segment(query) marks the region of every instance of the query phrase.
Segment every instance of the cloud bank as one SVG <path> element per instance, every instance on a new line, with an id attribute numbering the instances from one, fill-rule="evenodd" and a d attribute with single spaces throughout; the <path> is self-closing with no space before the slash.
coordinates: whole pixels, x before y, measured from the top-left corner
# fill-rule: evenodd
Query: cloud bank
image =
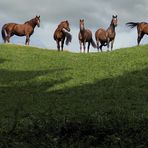
<path id="1" fill-rule="evenodd" d="M 31 38 L 31 45 L 49 48 L 56 48 L 56 44 L 53 38 L 53 33 L 59 23 L 63 20 L 69 20 L 71 27 L 71 33 L 73 37 L 72 43 L 68 46 L 64 46 L 72 51 L 79 52 L 78 31 L 79 33 L 79 19 L 85 19 L 85 24 L 86 28 L 92 29 L 93 35 L 97 29 L 101 27 L 106 28 L 109 26 L 113 14 L 118 14 L 118 26 L 116 29 L 117 35 L 115 40 L 114 47 L 115 48 L 127 47 L 136 45 L 136 41 L 137 35 L 136 29 L 131 30 L 125 27 L 125 23 L 129 21 L 141 22 L 142 21 L 147 21 L 148 1 L 146 0 L 138 1 L 140 0 L 105 0 L 107 1 L 101 0 L 87 0 L 89 1 L 83 0 L 80 1 L 76 0 L 61 0 L 63 1 L 55 0 L 24 0 L 26 1 L 18 0 L 12 0 L 14 1 L 6 0 L 2 0 L 0 3 L 0 27 L 7 22 L 11 22 L 22 23 L 32 18 L 36 15 L 41 15 L 41 28 L 36 28 L 34 33 Z M 12 37 L 11 41 L 14 43 L 24 43 L 25 39 L 26 38 Z M 141 43 L 146 44 L 148 41 L 146 36 Z M 96 51 L 91 48 L 90 51 Z M 2 38 L 0 40 L 2 43 Z"/>

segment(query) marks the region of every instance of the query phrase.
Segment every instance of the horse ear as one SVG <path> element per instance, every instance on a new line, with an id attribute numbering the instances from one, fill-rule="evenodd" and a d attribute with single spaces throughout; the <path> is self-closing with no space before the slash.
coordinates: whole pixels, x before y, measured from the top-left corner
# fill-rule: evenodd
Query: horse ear
<path id="1" fill-rule="evenodd" d="M 37 17 L 40 18 L 40 15 Z"/>
<path id="2" fill-rule="evenodd" d="M 84 19 L 81 20 L 84 22 Z"/>

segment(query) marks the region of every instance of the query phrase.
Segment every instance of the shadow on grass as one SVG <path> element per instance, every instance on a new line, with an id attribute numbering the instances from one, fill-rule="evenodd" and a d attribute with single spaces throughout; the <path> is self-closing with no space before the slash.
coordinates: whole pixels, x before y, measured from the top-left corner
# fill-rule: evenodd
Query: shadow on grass
<path id="1" fill-rule="evenodd" d="M 50 74 L 55 75 L 53 74 L 58 72 L 59 74 L 63 72 L 64 71 L 69 70 L 69 68 L 64 68 L 66 69 L 60 68 L 62 69 L 58 68 L 59 69 L 54 68 L 56 69 L 43 70 L 35 71 L 10 71 L 5 69 L 1 69 L 0 72 L 0 83 L 2 84 L 6 84 L 12 82 L 14 82 L 19 81 L 17 82 L 29 80 L 35 78 L 35 77 L 44 76 L 48 74 Z"/>
<path id="2" fill-rule="evenodd" d="M 148 119 L 147 121 L 148 111 L 148 68 L 141 71 L 136 71 L 129 73 L 125 73 L 124 75 L 97 81 L 92 84 L 88 84 L 71 88 L 49 92 L 47 90 L 57 84 L 63 84 L 72 79 L 63 76 L 59 79 L 41 83 L 37 82 L 25 86 L 3 87 L 0 88 L 1 97 L 1 116 L 0 123 L 2 140 L 1 141 L 2 145 L 8 146 L 16 145 L 21 146 L 22 143 L 28 147 L 46 147 L 46 145 L 57 147 L 89 147 L 93 146 L 109 147 L 145 147 L 148 143 Z M 32 72 L 31 74 L 27 72 L 10 72 L 6 72 L 9 76 L 18 77 L 14 75 L 20 75 L 19 78 L 13 80 L 24 80 L 21 75 L 31 75 L 30 80 L 34 77 L 48 73 L 50 71 L 42 71 L 40 72 Z M 4 82 L 1 78 L 0 82 Z"/>
<path id="3" fill-rule="evenodd" d="M 4 63 L 6 60 L 7 59 L 2 59 L 1 57 L 0 62 L 0 64 Z"/>

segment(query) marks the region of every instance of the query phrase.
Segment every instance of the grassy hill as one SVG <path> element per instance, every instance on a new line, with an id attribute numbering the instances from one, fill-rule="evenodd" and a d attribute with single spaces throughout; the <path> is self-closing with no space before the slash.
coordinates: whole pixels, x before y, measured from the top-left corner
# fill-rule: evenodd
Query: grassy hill
<path id="1" fill-rule="evenodd" d="M 39 148 L 50 147 L 70 148 L 77 147 L 84 148 L 96 147 L 101 148 L 121 147 L 123 148 L 134 147 L 145 148 L 148 144 L 148 45 L 117 50 L 112 52 L 96 53 L 85 54 L 65 52 L 60 52 L 35 48 L 31 47 L 11 45 L 5 45 L 1 44 L 0 47 L 0 147 L 20 147 L 24 148 L 41 147 Z"/>

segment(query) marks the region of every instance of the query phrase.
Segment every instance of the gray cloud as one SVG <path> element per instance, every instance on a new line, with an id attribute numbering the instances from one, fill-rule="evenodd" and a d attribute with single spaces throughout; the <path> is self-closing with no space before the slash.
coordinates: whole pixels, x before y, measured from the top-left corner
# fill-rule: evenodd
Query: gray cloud
<path id="1" fill-rule="evenodd" d="M 41 27 L 43 32 L 44 27 L 45 28 L 49 28 L 47 26 L 48 25 L 53 27 L 50 28 L 54 28 L 53 26 L 57 26 L 57 24 L 61 21 L 66 19 L 70 21 L 71 27 L 75 29 L 73 30 L 78 30 L 79 25 L 78 22 L 80 18 L 84 18 L 86 23 L 86 27 L 87 27 L 94 30 L 94 31 L 100 27 L 108 28 L 106 27 L 108 27 L 110 23 L 111 17 L 113 14 L 117 14 L 119 19 L 118 32 L 125 36 L 124 32 L 129 31 L 129 30 L 125 28 L 125 23 L 129 21 L 147 21 L 148 4 L 147 0 L 107 0 L 72 0 L 24 0 L 26 1 L 18 0 L 1 0 L 0 3 L 0 24 L 11 21 L 16 22 L 22 23 L 32 18 L 36 15 L 41 15 Z"/>
<path id="2" fill-rule="evenodd" d="M 12 0 L 14 1 L 6 0 L 2 0 L 0 3 L 0 14 L 1 18 L 5 19 L 14 18 L 12 19 L 17 19 L 21 21 L 25 20 L 37 14 L 40 14 L 43 22 L 55 23 L 60 20 L 64 19 L 68 19 L 70 20 L 72 24 L 76 25 L 78 20 L 81 18 L 83 18 L 87 19 L 89 24 L 93 26 L 97 26 L 97 24 L 106 25 L 106 24 L 112 15 L 113 14 L 118 14 L 120 19 L 120 23 L 122 23 L 126 22 L 130 20 L 146 20 L 147 18 L 146 13 L 147 15 L 148 9 L 148 1 L 146 0 L 138 1 L 140 0 L 105 0 L 107 1 L 101 0 L 87 0 L 89 1 L 83 0 L 80 1 L 76 0 L 24 0 L 26 1 L 18 0 Z"/>

